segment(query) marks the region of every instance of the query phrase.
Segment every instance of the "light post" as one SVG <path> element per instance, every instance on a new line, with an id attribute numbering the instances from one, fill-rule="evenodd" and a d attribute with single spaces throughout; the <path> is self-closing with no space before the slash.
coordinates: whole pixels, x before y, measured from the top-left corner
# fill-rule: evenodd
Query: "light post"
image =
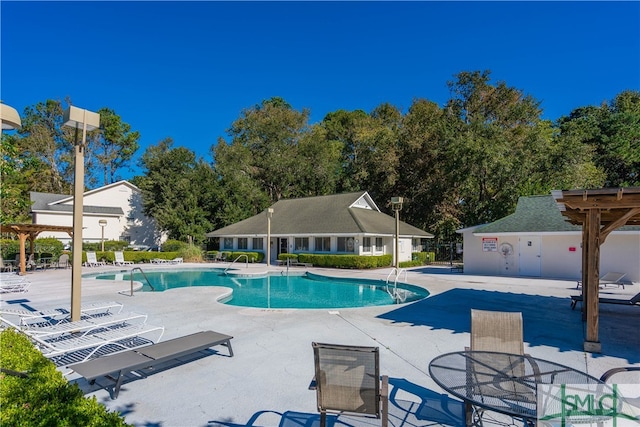
<path id="1" fill-rule="evenodd" d="M 270 259 L 271 253 L 270 249 L 271 221 L 274 211 L 273 208 L 268 208 L 266 212 L 267 216 L 267 239 L 266 246 L 267 244 L 266 255 L 266 264 L 268 268 L 270 265 Z"/>
<path id="2" fill-rule="evenodd" d="M 101 219 L 100 221 L 99 219 L 99 224 L 101 227 L 102 228 L 101 233 L 101 251 L 104 252 L 104 231 L 105 227 L 107 224 L 107 220 L 105 219 Z"/>
<path id="3" fill-rule="evenodd" d="M 14 130 L 21 127 L 21 120 L 17 111 L 12 107 L 0 102 L 0 128 L 2 131 L 7 130 Z M 20 238 L 20 265 L 16 265 L 16 267 L 21 274 L 26 271 L 25 248 L 25 239 Z"/>
<path id="4" fill-rule="evenodd" d="M 100 115 L 90 111 L 71 106 L 64 112 L 62 125 L 75 128 L 75 134 L 74 145 L 75 149 L 74 164 L 75 164 L 74 177 L 73 218 L 72 273 L 71 310 L 71 321 L 80 321 L 82 258 L 83 200 L 84 186 L 84 152 L 86 144 L 86 132 L 99 128 L 100 120 Z M 82 128 L 82 140 L 78 142 L 78 132 Z"/>
<path id="5" fill-rule="evenodd" d="M 14 108 L 0 102 L 0 121 L 2 130 L 13 130 L 21 127 L 21 120 L 19 115 Z"/>
<path id="6" fill-rule="evenodd" d="M 395 213 L 395 268 L 399 271 L 399 211 L 402 209 L 403 199 L 402 197 L 392 197 L 391 199 L 392 209 Z"/>

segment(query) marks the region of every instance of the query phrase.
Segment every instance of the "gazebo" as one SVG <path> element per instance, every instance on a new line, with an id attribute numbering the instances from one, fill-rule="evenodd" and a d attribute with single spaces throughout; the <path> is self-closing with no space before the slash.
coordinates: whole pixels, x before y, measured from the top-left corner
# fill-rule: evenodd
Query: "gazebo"
<path id="1" fill-rule="evenodd" d="M 18 236 L 20 245 L 20 274 L 22 275 L 26 274 L 26 240 L 30 239 L 30 253 L 33 254 L 34 250 L 34 241 L 39 234 L 44 231 L 48 231 L 67 232 L 72 238 L 73 234 L 73 227 L 69 226 L 34 224 L 0 224 L 0 233 L 13 233 Z"/>
<path id="2" fill-rule="evenodd" d="M 552 194 L 562 214 L 570 223 L 582 226 L 582 274 L 583 318 L 586 322 L 586 339 L 584 343 L 584 350 L 590 352 L 601 352 L 601 346 L 598 335 L 599 319 L 599 281 L 600 247 L 611 232 L 625 225 L 630 225 L 640 226 L 640 187 L 629 187 L 625 188 L 610 188 L 583 190 L 554 190 Z"/>

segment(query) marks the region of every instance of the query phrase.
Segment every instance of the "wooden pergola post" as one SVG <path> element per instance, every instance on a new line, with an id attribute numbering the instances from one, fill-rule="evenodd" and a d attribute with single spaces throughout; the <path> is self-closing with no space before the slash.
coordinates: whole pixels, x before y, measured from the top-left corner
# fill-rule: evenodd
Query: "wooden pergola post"
<path id="1" fill-rule="evenodd" d="M 30 254 L 33 254 L 35 249 L 35 239 L 42 231 L 52 231 L 65 232 L 71 236 L 72 236 L 73 228 L 69 226 L 47 225 L 37 224 L 0 224 L 0 233 L 13 233 L 17 235 L 20 243 L 20 269 L 18 274 L 22 275 L 26 275 L 26 241 L 28 237 L 30 241 Z"/>
<path id="2" fill-rule="evenodd" d="M 582 317 L 586 324 L 586 332 L 584 344 L 584 350 L 590 352 L 602 352 L 598 334 L 599 324 L 599 299 L 600 247 L 605 241 L 607 236 L 616 229 L 626 225 L 640 225 L 640 187 L 629 187 L 627 188 L 610 188 L 587 190 L 575 190 L 553 191 L 552 194 L 562 214 L 570 223 L 582 226 L 582 294 L 583 298 L 582 307 Z"/>

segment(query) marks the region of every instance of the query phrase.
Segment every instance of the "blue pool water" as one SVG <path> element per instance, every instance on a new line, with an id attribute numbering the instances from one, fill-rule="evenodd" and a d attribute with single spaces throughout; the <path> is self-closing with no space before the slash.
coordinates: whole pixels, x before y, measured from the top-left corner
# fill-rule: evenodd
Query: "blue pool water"
<path id="1" fill-rule="evenodd" d="M 397 284 L 397 294 L 400 298 L 394 300 L 392 296 L 394 289 L 393 285 L 387 286 L 384 281 L 377 280 L 334 278 L 307 273 L 303 275 L 273 275 L 252 277 L 228 275 L 223 275 L 221 269 L 177 270 L 144 271 L 155 292 L 174 288 L 202 286 L 223 286 L 233 289 L 232 296 L 222 302 L 231 305 L 248 307 L 281 309 L 290 308 L 299 308 L 320 309 L 376 306 L 411 302 L 425 298 L 429 295 L 428 291 L 417 286 L 406 284 Z M 97 274 L 96 279 L 131 281 L 129 273 L 109 274 Z M 141 273 L 134 273 L 134 280 L 143 284 L 143 291 L 152 291 Z"/>

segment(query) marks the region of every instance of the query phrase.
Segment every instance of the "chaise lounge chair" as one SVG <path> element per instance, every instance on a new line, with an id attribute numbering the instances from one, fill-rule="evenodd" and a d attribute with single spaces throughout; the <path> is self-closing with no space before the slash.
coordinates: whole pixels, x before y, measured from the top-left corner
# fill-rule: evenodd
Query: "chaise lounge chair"
<path id="1" fill-rule="evenodd" d="M 27 292 L 31 284 L 31 282 L 23 276 L 21 276 L 11 273 L 2 273 L 0 280 L 0 293 L 23 293 Z"/>
<path id="2" fill-rule="evenodd" d="M 0 317 L 19 317 L 18 321 L 14 322 L 22 327 L 35 323 L 53 325 L 63 321 L 67 321 L 70 316 L 69 310 L 62 308 L 43 310 L 31 310 L 15 308 L 7 304 L 0 306 Z M 102 301 L 84 304 L 81 307 L 81 314 L 95 316 L 112 314 L 121 312 L 123 308 L 123 304 L 113 301 L 105 302 Z"/>
<path id="3" fill-rule="evenodd" d="M 602 276 L 599 280 L 599 287 L 605 287 L 608 285 L 615 285 L 624 289 L 624 283 L 620 281 L 626 276 L 626 273 L 613 272 L 609 272 Z M 582 285 L 582 279 L 577 281 L 576 289 L 579 289 Z"/>
<path id="4" fill-rule="evenodd" d="M 132 325 L 117 325 L 107 326 L 94 330 L 89 334 L 76 337 L 72 334 L 68 334 L 56 336 L 40 337 L 36 335 L 28 335 L 44 355 L 51 360 L 57 367 L 85 361 L 98 356 L 135 348 L 158 342 L 164 333 L 164 327 L 145 324 Z"/>
<path id="5" fill-rule="evenodd" d="M 640 306 L 640 293 L 639 293 L 629 299 L 625 299 L 603 298 L 599 298 L 599 303 L 602 304 L 632 305 L 633 306 L 635 305 Z M 583 299 L 582 295 L 572 295 L 571 298 L 572 299 L 571 306 L 572 309 L 575 309 L 577 302 L 581 302 Z"/>
<path id="6" fill-rule="evenodd" d="M 383 427 L 388 425 L 388 376 L 380 377 L 379 362 L 379 348 L 315 343 L 311 343 L 314 351 L 315 371 L 315 386 L 317 397 L 317 408 L 320 413 L 320 427 L 325 427 L 328 413 L 351 415 L 381 419 Z"/>
<path id="7" fill-rule="evenodd" d="M 31 323 L 21 327 L 2 317 L 3 322 L 20 330 L 30 336 L 34 336 L 40 338 L 59 336 L 72 333 L 76 338 L 90 334 L 97 330 L 117 325 L 125 326 L 133 324 L 142 324 L 146 323 L 147 318 L 146 314 L 130 312 L 120 312 L 122 313 L 97 316 L 83 315 L 80 321 L 63 321 L 53 324 Z"/>
<path id="8" fill-rule="evenodd" d="M 95 252 L 87 252 L 86 254 L 87 260 L 84 264 L 85 266 L 92 267 L 105 266 L 106 264 L 105 262 L 97 260 L 97 257 Z"/>
<path id="9" fill-rule="evenodd" d="M 119 353 L 98 358 L 68 366 L 74 371 L 92 383 L 98 378 L 105 377 L 114 383 L 112 398 L 116 399 L 125 376 L 131 372 L 147 368 L 151 368 L 164 362 L 172 360 L 188 355 L 219 345 L 226 346 L 229 352 L 229 357 L 233 357 L 233 352 L 230 341 L 234 337 L 212 331 L 203 331 L 197 333 Z"/>
<path id="10" fill-rule="evenodd" d="M 114 257 L 115 259 L 113 264 L 119 266 L 133 265 L 134 263 L 131 261 L 125 261 L 123 252 L 121 251 L 114 251 Z"/>

